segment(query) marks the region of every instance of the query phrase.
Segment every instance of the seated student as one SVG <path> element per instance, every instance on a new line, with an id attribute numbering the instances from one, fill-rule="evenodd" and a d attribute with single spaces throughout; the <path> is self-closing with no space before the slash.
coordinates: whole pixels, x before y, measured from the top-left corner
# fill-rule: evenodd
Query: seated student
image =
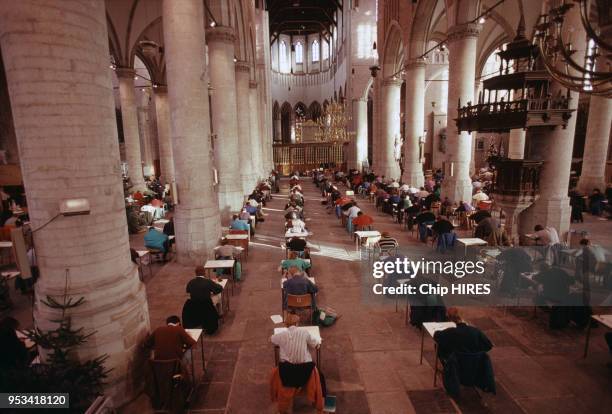
<path id="1" fill-rule="evenodd" d="M 356 217 L 352 219 L 352 223 L 355 229 L 358 230 L 362 230 L 362 229 L 372 225 L 374 221 L 372 217 L 368 215 L 363 213 L 363 211 L 358 211 L 357 213 L 357 217 Z"/>
<path id="2" fill-rule="evenodd" d="M 286 308 L 286 295 L 304 295 L 309 294 L 313 295 L 313 308 L 314 306 L 314 296 L 318 291 L 317 286 L 310 281 L 304 272 L 300 270 L 296 265 L 292 265 L 288 268 L 287 279 L 283 284 L 284 294 L 284 299 L 283 303 Z"/>
<path id="3" fill-rule="evenodd" d="M 544 262 L 540 263 L 541 271 L 534 276 L 534 280 L 541 285 L 541 291 L 535 298 L 536 304 L 542 306 L 550 303 L 555 304 L 568 305 L 570 297 L 570 286 L 575 283 L 575 279 L 568 273 L 560 267 L 556 266 L 549 266 Z"/>
<path id="4" fill-rule="evenodd" d="M 496 230 L 499 226 L 497 220 L 491 216 L 487 217 L 480 218 L 474 231 L 474 236 L 483 240 L 487 241 L 489 238 Z"/>
<path id="5" fill-rule="evenodd" d="M 467 325 L 462 319 L 457 308 L 451 307 L 447 309 L 447 317 L 449 321 L 456 323 L 456 327 L 435 332 L 434 339 L 438 346 L 438 354 L 443 363 L 453 352 L 470 353 L 487 352 L 491 350 L 493 345 L 487 336 L 478 328 Z"/>
<path id="6" fill-rule="evenodd" d="M 183 311 L 183 319 L 186 326 L 190 328 L 202 327 L 209 335 L 217 331 L 219 315 L 217 310 L 213 304 L 212 296 L 220 293 L 224 290 L 221 285 L 205 277 L 205 269 L 201 266 L 195 267 L 195 277 L 189 281 L 186 287 L 186 292 L 190 294 L 190 299 L 184 304 Z"/>
<path id="7" fill-rule="evenodd" d="M 286 271 L 292 267 L 296 267 L 300 272 L 307 271 L 312 265 L 307 261 L 303 259 L 299 258 L 297 252 L 293 251 L 289 251 L 288 259 L 282 260 L 280 268 Z"/>
<path id="8" fill-rule="evenodd" d="M 357 217 L 357 214 L 362 210 L 358 207 L 356 202 L 354 202 L 351 207 L 348 208 L 344 213 L 347 217 L 347 231 L 352 234 L 352 220 Z"/>
<path id="9" fill-rule="evenodd" d="M 295 252 L 304 252 L 307 246 L 307 244 L 306 240 L 301 238 L 296 237 L 292 237 L 286 246 L 288 250 Z"/>
<path id="10" fill-rule="evenodd" d="M 398 246 L 398 241 L 394 238 L 392 238 L 388 232 L 383 232 L 381 236 L 381 237 L 376 244 L 379 249 L 380 249 L 381 253 L 387 253 Z"/>
<path id="11" fill-rule="evenodd" d="M 235 215 L 232 216 L 232 220 L 230 224 L 230 229 L 235 230 L 237 230 L 248 231 L 250 227 L 245 221 L 239 219 L 238 215 L 233 214 Z"/>
<path id="12" fill-rule="evenodd" d="M 289 314 L 285 320 L 285 324 L 288 329 L 280 333 L 272 335 L 270 339 L 273 344 L 279 347 L 279 364 L 284 365 L 292 365 L 303 364 L 312 362 L 312 357 L 309 351 L 309 347 L 314 348 L 320 345 L 320 340 L 314 337 L 306 330 L 302 330 L 297 328 L 300 319 L 298 315 L 293 314 Z M 309 375 L 305 378 L 308 379 Z"/>
<path id="13" fill-rule="evenodd" d="M 29 360 L 29 356 L 28 351 L 24 343 L 17 335 L 17 331 L 19 328 L 19 322 L 15 319 L 11 317 L 5 317 L 0 323 L 0 371 L 4 373 L 12 369 L 22 369 L 28 366 Z"/>
<path id="14" fill-rule="evenodd" d="M 250 214 L 244 207 L 239 214 L 239 219 L 247 222 L 248 223 L 250 219 Z"/>
<path id="15" fill-rule="evenodd" d="M 166 360 L 177 359 L 181 360 L 188 355 L 185 351 L 197 343 L 187 333 L 181 325 L 180 318 L 173 315 L 166 318 L 166 326 L 159 327 L 149 336 L 145 342 L 145 347 L 154 349 L 154 360 Z"/>
<path id="16" fill-rule="evenodd" d="M 487 201 L 489 200 L 489 196 L 480 189 L 478 189 L 474 195 L 472 197 L 473 205 L 479 205 L 477 204 L 483 201 Z"/>
<path id="17" fill-rule="evenodd" d="M 148 230 L 144 237 L 144 242 L 145 248 L 158 250 L 163 253 L 163 260 L 165 261 L 170 246 L 169 239 L 168 235 L 164 234 L 165 233 L 159 231 L 152 226 Z"/>
<path id="18" fill-rule="evenodd" d="M 419 239 L 425 243 L 427 239 L 428 232 L 427 225 L 433 225 L 436 219 L 435 214 L 428 210 L 426 210 L 416 215 L 415 221 L 418 225 Z"/>
<path id="19" fill-rule="evenodd" d="M 228 239 L 222 239 L 220 243 L 221 245 L 215 248 L 215 253 L 216 259 L 223 260 L 228 260 L 233 259 L 237 256 L 241 254 L 241 250 L 237 247 L 229 243 Z"/>
<path id="20" fill-rule="evenodd" d="M 435 222 L 432 226 L 432 230 L 438 235 L 441 235 L 446 233 L 450 233 L 454 230 L 454 226 L 451 222 L 440 215 L 441 216 L 438 216 Z"/>
<path id="21" fill-rule="evenodd" d="M 534 228 L 535 233 L 534 234 L 536 241 L 537 245 L 547 246 L 551 246 L 560 243 L 558 232 L 552 227 L 548 227 L 544 228 L 543 226 L 538 224 Z"/>

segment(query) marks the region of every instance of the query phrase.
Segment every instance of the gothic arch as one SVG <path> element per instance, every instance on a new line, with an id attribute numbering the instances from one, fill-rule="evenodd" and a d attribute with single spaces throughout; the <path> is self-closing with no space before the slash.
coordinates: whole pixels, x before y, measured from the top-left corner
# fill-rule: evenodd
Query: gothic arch
<path id="1" fill-rule="evenodd" d="M 279 123 L 278 122 L 281 118 L 281 112 L 280 107 L 278 101 L 274 101 L 272 111 L 272 124 L 273 140 L 274 142 L 279 141 L 281 141 L 281 131 L 278 127 Z"/>
<path id="2" fill-rule="evenodd" d="M 321 106 L 317 101 L 313 101 L 309 107 L 309 110 L 310 118 L 314 121 L 318 120 L 321 116 L 322 114 L 322 110 Z"/>
<path id="3" fill-rule="evenodd" d="M 281 108 L 281 139 L 283 144 L 291 143 L 291 132 L 292 116 L 293 110 L 291 106 L 288 102 L 284 102 Z"/>
<path id="4" fill-rule="evenodd" d="M 401 29 L 397 22 L 393 21 L 389 26 L 385 39 L 385 43 L 382 62 L 383 63 L 382 72 L 384 78 L 387 78 L 401 71 L 404 61 L 404 56 Z"/>

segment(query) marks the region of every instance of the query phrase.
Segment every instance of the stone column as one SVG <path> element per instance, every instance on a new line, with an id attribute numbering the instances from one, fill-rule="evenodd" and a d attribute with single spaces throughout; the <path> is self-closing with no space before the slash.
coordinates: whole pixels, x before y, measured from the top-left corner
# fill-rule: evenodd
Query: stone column
<path id="1" fill-rule="evenodd" d="M 526 130 L 522 129 L 512 129 L 509 134 L 508 149 L 508 158 L 515 159 L 523 159 L 524 157 L 525 146 L 526 138 Z"/>
<path id="2" fill-rule="evenodd" d="M 379 165 L 375 167 L 376 173 L 384 176 L 389 179 L 398 179 L 400 175 L 400 170 L 398 161 L 396 161 L 397 152 L 396 147 L 396 140 L 400 140 L 400 115 L 401 87 L 402 81 L 399 79 L 385 79 L 383 82 L 382 130 L 379 157 Z"/>
<path id="3" fill-rule="evenodd" d="M 154 97 L 157 122 L 157 129 L 159 149 L 161 179 L 163 183 L 172 183 L 175 179 L 175 171 L 172 144 L 170 133 L 170 121 L 167 88 L 166 86 L 158 86 L 155 90 L 155 95 Z"/>
<path id="4" fill-rule="evenodd" d="M 216 163 L 219 171 L 219 206 L 223 219 L 241 208 L 243 200 L 243 189 L 241 183 L 241 169 L 235 167 L 239 160 L 238 119 L 243 114 L 237 115 L 236 79 L 234 64 L 234 30 L 230 27 L 217 26 L 206 30 L 207 36 L 210 78 L 212 89 L 212 123 L 214 132 L 217 137 L 215 148 Z"/>
<path id="5" fill-rule="evenodd" d="M 259 116 L 259 101 L 258 86 L 257 82 L 251 81 L 249 83 L 249 106 L 251 125 L 251 138 L 250 147 L 252 150 L 252 164 L 256 175 L 249 191 L 252 191 L 260 178 L 266 178 L 264 175 L 266 170 L 265 161 L 265 155 L 267 143 L 261 135 L 262 128 L 261 128 Z"/>
<path id="6" fill-rule="evenodd" d="M 405 126 L 406 136 L 404 144 L 404 174 L 402 181 L 418 188 L 424 185 L 424 177 L 423 166 L 421 160 L 420 141 L 424 134 L 424 125 L 425 85 L 425 62 L 422 58 L 409 63 L 406 68 L 406 98 L 405 105 L 406 109 L 405 120 Z"/>
<path id="7" fill-rule="evenodd" d="M 81 1 L 59 2 L 52 0 L 22 1 L 0 0 L 0 40 L 18 143 L 31 227 L 40 230 L 34 234 L 40 277 L 35 285 L 34 324 L 41 330 L 55 329 L 60 313 L 41 302 L 48 295 L 58 297 L 64 295 L 67 277 L 67 294 L 74 299 L 84 298 L 83 304 L 68 311 L 74 326 L 91 335 L 73 356 L 83 361 L 108 354 L 104 367 L 111 370 L 104 391 L 119 405 L 135 397 L 142 387 L 143 361 L 140 345 L 149 331 L 149 319 L 144 286 L 139 280 L 137 268 L 130 259 L 111 76 L 106 18 L 104 2 Z M 88 199 L 91 214 L 78 216 L 58 216 L 61 201 L 76 198 Z"/>
<path id="8" fill-rule="evenodd" d="M 139 104 L 137 109 L 139 136 L 140 136 L 141 154 L 143 166 L 143 173 L 145 176 L 154 175 L 153 161 L 151 149 L 151 132 L 149 124 L 150 123 L 149 114 L 149 100 L 150 96 L 148 90 L 140 91 Z"/>
<path id="9" fill-rule="evenodd" d="M 480 25 L 468 23 L 455 26 L 449 30 L 448 36 L 449 58 L 449 76 L 447 117 L 448 121 L 447 132 L 447 153 L 446 162 L 453 166 L 447 168 L 446 175 L 442 185 L 442 195 L 455 202 L 462 200 L 470 200 L 472 195 L 472 186 L 470 176 L 470 164 L 472 156 L 472 139 L 471 134 L 464 132 L 458 133 L 455 121 L 458 113 L 458 104 L 465 105 L 469 102 L 473 102 L 477 39 L 480 29 Z"/>
<path id="10" fill-rule="evenodd" d="M 250 115 L 249 91 L 250 69 L 248 62 L 239 61 L 235 63 L 235 78 L 236 108 L 238 132 L 238 151 L 240 160 L 240 168 L 238 169 L 241 185 L 241 195 L 248 194 L 253 191 L 253 186 L 257 176 L 255 169 L 254 150 L 252 137 L 255 133 L 254 128 L 255 125 Z M 231 167 L 236 171 L 235 165 Z"/>
<path id="11" fill-rule="evenodd" d="M 353 99 L 354 122 L 356 131 L 353 147 L 354 145 L 353 157 L 350 161 L 348 167 L 362 171 L 363 163 L 367 158 L 368 136 L 367 109 L 367 99 L 359 98 L 357 99 Z"/>
<path id="12" fill-rule="evenodd" d="M 147 189 L 146 188 L 143 177 L 137 111 L 134 80 L 135 74 L 134 70 L 130 68 L 117 68 L 116 72 L 118 79 L 123 129 L 125 148 L 126 160 L 128 167 L 128 172 L 132 185 L 132 191 Z"/>
<path id="13" fill-rule="evenodd" d="M 218 201 L 214 186 L 213 167 L 213 159 L 209 135 L 210 127 L 208 95 L 208 83 L 204 53 L 205 47 L 204 16 L 203 4 L 200 0 L 163 0 L 164 37 L 171 139 L 174 162 L 178 204 L 174 215 L 178 262 L 185 265 L 201 265 L 212 251 L 221 234 Z"/>
<path id="14" fill-rule="evenodd" d="M 612 119 L 612 99 L 607 98 L 600 96 L 592 95 L 590 99 L 588 119 L 585 144 L 582 167 L 582 172 L 578 182 L 578 189 L 585 194 L 589 194 L 594 188 L 598 188 L 603 192 L 606 186 L 605 173 Z"/>

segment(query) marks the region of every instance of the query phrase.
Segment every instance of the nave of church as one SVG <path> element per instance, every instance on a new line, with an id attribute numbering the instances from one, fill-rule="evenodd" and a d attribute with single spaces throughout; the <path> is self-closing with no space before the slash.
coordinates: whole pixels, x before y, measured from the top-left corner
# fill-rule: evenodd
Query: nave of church
<path id="1" fill-rule="evenodd" d="M 73 412 L 199 412 L 210 413 L 323 412 L 372 413 L 435 412 L 609 412 L 612 359 L 612 159 L 611 155 L 612 93 L 610 0 L 8 0 L 0 2 L 0 393 L 53 393 Z"/>

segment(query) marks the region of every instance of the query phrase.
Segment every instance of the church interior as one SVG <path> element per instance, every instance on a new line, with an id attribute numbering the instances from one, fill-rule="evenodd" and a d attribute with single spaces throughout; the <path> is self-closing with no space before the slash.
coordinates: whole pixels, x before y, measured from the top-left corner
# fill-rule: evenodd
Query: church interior
<path id="1" fill-rule="evenodd" d="M 62 408 L 71 413 L 200 413 L 204 414 L 317 413 L 377 414 L 432 413 L 612 413 L 612 0 L 0 0 L 0 412 Z"/>

